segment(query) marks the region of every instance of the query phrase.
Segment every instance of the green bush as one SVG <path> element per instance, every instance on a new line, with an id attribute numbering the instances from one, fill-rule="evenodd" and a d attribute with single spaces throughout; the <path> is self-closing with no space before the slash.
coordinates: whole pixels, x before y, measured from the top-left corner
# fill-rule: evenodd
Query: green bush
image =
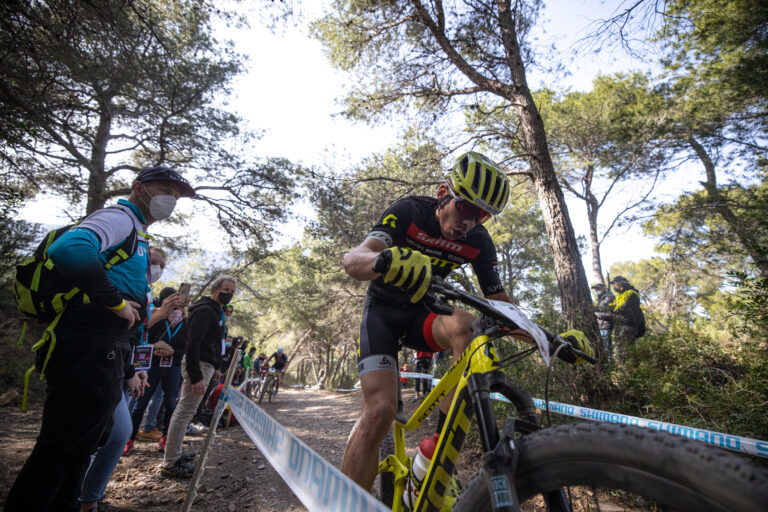
<path id="1" fill-rule="evenodd" d="M 739 343 L 726 339 L 718 339 L 704 334 L 704 330 L 692 325 L 683 318 L 670 321 L 669 329 L 665 332 L 644 337 L 627 349 L 623 365 L 617 372 L 622 401 L 614 404 L 615 411 L 653 419 L 751 437 L 766 438 L 765 404 L 768 399 L 768 369 L 754 343 Z"/>
<path id="2" fill-rule="evenodd" d="M 768 438 L 764 404 L 768 402 L 768 367 L 761 349 L 756 342 L 734 340 L 731 336 L 713 337 L 708 326 L 697 325 L 683 316 L 670 321 L 667 331 L 645 336 L 626 349 L 623 361 L 599 366 L 582 365 L 577 367 L 556 360 L 551 373 L 549 392 L 550 400 L 749 437 Z M 504 369 L 512 382 L 529 391 L 535 397 L 544 399 L 546 368 L 540 356 L 536 354 Z M 523 344 L 502 341 L 496 343 L 499 355 L 503 359 L 524 348 Z M 577 421 L 577 419 L 552 413 L 552 424 Z M 511 415 L 506 404 L 497 404 L 497 415 Z"/>

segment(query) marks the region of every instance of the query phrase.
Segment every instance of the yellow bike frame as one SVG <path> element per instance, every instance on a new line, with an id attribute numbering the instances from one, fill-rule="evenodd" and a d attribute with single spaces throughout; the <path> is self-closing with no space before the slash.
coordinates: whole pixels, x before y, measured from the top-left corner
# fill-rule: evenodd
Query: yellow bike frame
<path id="1" fill-rule="evenodd" d="M 401 499 L 410 470 L 411 460 L 407 457 L 405 449 L 404 429 L 416 430 L 438 405 L 441 399 L 455 386 L 456 390 L 435 451 L 421 487 L 419 497 L 414 509 L 418 512 L 431 512 L 450 511 L 453 505 L 453 500 L 445 500 L 445 495 L 450 483 L 464 441 L 471 425 L 472 409 L 473 405 L 467 387 L 467 380 L 472 374 L 489 372 L 500 368 L 498 357 L 488 335 L 482 334 L 475 337 L 456 362 L 433 389 L 405 424 L 395 421 L 393 427 L 395 452 L 379 463 L 378 474 L 390 472 L 394 474 L 394 497 L 392 507 L 393 512 L 403 512 L 404 508 Z"/>

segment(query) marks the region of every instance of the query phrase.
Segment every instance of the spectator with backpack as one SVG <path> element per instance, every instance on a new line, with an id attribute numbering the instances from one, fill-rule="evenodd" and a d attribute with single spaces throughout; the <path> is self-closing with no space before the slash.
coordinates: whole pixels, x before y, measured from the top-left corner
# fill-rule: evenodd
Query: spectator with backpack
<path id="1" fill-rule="evenodd" d="M 130 343 L 132 334 L 147 314 L 148 273 L 149 269 L 147 227 L 170 216 L 179 197 L 194 197 L 194 191 L 188 182 L 177 173 L 165 166 L 141 169 L 133 183 L 128 200 L 120 200 L 116 206 L 98 210 L 62 234 L 48 247 L 47 256 L 57 275 L 76 290 L 63 311 L 59 312 L 39 343 L 38 365 L 47 380 L 46 398 L 43 410 L 41 430 L 34 447 L 7 495 L 5 511 L 79 510 L 80 485 L 91 455 L 96 449 L 121 399 L 125 364 L 131 355 Z M 117 248 L 123 248 L 114 264 L 110 257 Z"/>
<path id="2" fill-rule="evenodd" d="M 633 287 L 624 276 L 616 276 L 611 282 L 617 297 L 609 304 L 612 308 L 611 315 L 614 327 L 614 339 L 617 351 L 621 352 L 627 346 L 633 344 L 637 338 L 642 337 L 646 331 L 645 318 L 640 305 L 640 297 L 637 289 Z"/>

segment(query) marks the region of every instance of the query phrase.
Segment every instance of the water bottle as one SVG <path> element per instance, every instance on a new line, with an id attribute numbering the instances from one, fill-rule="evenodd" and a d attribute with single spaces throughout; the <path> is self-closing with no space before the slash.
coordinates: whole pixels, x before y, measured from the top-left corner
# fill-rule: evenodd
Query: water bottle
<path id="1" fill-rule="evenodd" d="M 410 510 L 417 502 L 419 495 L 419 489 L 429 466 L 439 438 L 439 433 L 436 433 L 431 436 L 423 439 L 420 444 L 416 457 L 413 459 L 411 472 L 406 484 L 403 496 L 403 501 L 405 508 Z"/>

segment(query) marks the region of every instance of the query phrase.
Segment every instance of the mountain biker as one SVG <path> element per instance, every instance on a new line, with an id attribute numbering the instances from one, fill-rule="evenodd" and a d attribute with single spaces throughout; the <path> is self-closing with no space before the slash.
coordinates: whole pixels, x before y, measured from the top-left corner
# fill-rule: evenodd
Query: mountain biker
<path id="1" fill-rule="evenodd" d="M 284 347 L 280 346 L 267 360 L 268 364 L 274 357 L 275 361 L 272 366 L 276 371 L 276 382 L 273 397 L 277 397 L 278 390 L 282 380 L 282 377 L 288 364 L 288 358 L 284 351 Z"/>
<path id="2" fill-rule="evenodd" d="M 358 344 L 358 367 L 363 395 L 362 413 L 348 440 L 341 471 L 366 489 L 371 488 L 376 475 L 379 448 L 398 410 L 397 354 L 399 339 L 407 347 L 420 351 L 440 352 L 449 349 L 453 351 L 452 365 L 471 341 L 470 325 L 475 317 L 457 308 L 451 315 L 435 315 L 419 303 L 429 286 L 432 274 L 446 277 L 452 270 L 469 263 L 478 279 L 482 293 L 489 299 L 511 302 L 504 289 L 497 271 L 497 259 L 495 247 L 483 223 L 506 206 L 509 193 L 509 180 L 493 161 L 478 152 L 469 152 L 460 156 L 437 189 L 437 197 L 417 196 L 406 197 L 390 205 L 362 243 L 345 255 L 343 265 L 348 275 L 360 281 L 370 281 L 364 304 Z M 437 432 L 441 431 L 454 394 L 452 389 L 440 402 Z M 527 333 L 520 331 L 511 334 L 533 344 Z"/>

